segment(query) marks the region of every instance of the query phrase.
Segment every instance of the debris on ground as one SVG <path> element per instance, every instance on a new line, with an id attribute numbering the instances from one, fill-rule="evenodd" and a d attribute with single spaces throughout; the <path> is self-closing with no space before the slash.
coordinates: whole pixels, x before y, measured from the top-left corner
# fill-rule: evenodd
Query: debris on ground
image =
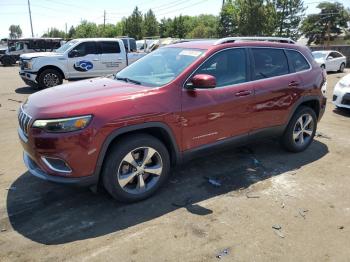
<path id="1" fill-rule="evenodd" d="M 190 204 L 191 204 L 192 199 L 189 197 L 185 198 L 187 199 L 179 200 L 172 202 L 172 205 L 178 207 L 185 207 L 189 205 Z"/>
<path id="2" fill-rule="evenodd" d="M 306 219 L 306 217 L 305 213 L 309 212 L 308 211 L 307 209 L 299 209 L 299 215 L 305 219 Z"/>
<path id="3" fill-rule="evenodd" d="M 9 98 L 8 100 L 11 101 L 19 103 L 22 103 L 23 101 Z"/>
<path id="4" fill-rule="evenodd" d="M 281 205 L 282 210 L 285 206 L 285 203 L 283 201 L 281 204 Z"/>
<path id="5" fill-rule="evenodd" d="M 330 139 L 332 138 L 328 136 L 321 132 L 317 131 L 315 135 L 317 137 L 328 139 Z"/>
<path id="6" fill-rule="evenodd" d="M 221 182 L 217 179 L 211 178 L 209 178 L 208 181 L 210 184 L 216 187 L 220 187 L 221 186 Z"/>
<path id="7" fill-rule="evenodd" d="M 272 228 L 274 229 L 274 233 L 281 238 L 285 238 L 284 234 L 280 231 L 282 228 L 280 225 L 273 225 Z"/>
<path id="8" fill-rule="evenodd" d="M 246 194 L 246 197 L 249 198 L 260 198 L 260 196 L 258 195 L 251 194 L 251 193 L 249 190 Z"/>
<path id="9" fill-rule="evenodd" d="M 342 230 L 343 228 L 344 230 L 344 226 L 338 226 L 338 229 Z"/>
<path id="10" fill-rule="evenodd" d="M 3 229 L 2 227 L 1 232 L 3 232 L 7 231 L 4 227 Z"/>
<path id="11" fill-rule="evenodd" d="M 10 190 L 15 191 L 16 189 L 16 187 L 12 186 L 13 187 L 5 188 L 5 190 L 12 191 Z"/>
<path id="12" fill-rule="evenodd" d="M 223 250 L 216 255 L 216 258 L 221 259 L 223 257 L 228 255 L 229 254 L 229 250 L 227 249 L 225 249 Z"/>

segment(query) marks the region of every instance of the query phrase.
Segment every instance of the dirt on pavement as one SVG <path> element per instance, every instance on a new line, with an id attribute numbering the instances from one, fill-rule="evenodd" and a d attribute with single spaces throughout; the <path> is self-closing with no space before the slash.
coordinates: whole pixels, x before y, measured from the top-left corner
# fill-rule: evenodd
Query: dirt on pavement
<path id="1" fill-rule="evenodd" d="M 95 195 L 87 188 L 75 188 L 49 183 L 36 178 L 28 173 L 22 161 L 22 151 L 17 134 L 17 111 L 19 106 L 34 90 L 24 84 L 18 75 L 18 67 L 0 67 L 0 211 L 0 261 L 219 261 L 349 261 L 350 257 L 350 160 L 350 111 L 337 111 L 331 103 L 332 91 L 335 84 L 344 74 L 328 74 L 328 103 L 326 112 L 318 127 L 319 136 L 305 152 L 297 154 L 289 153 L 283 150 L 276 139 L 269 139 L 192 161 L 175 169 L 169 182 L 153 197 L 145 201 L 133 204 L 117 203 L 105 193 Z"/>

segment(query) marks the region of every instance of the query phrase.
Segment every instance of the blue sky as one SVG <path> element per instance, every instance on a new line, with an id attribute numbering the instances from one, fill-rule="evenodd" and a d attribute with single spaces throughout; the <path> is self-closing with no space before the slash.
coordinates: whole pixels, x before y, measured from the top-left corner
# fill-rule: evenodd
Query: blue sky
<path id="1" fill-rule="evenodd" d="M 97 23 L 103 23 L 103 12 L 106 10 L 107 23 L 115 23 L 121 20 L 122 16 L 129 16 L 136 5 L 144 12 L 151 8 L 155 13 L 159 20 L 164 17 L 172 17 L 180 15 L 187 15 L 210 14 L 218 15 L 220 11 L 222 0 L 124 0 L 100 0 L 96 1 L 90 0 L 31 0 L 31 7 L 34 32 L 35 36 L 41 36 L 49 27 L 55 27 L 65 31 L 65 23 L 69 29 L 71 25 L 77 25 L 80 21 L 85 19 Z M 22 29 L 24 38 L 30 36 L 30 29 L 27 0 L 0 0 L 0 38 L 8 37 L 8 29 L 11 24 L 19 24 Z M 317 12 L 316 6 L 321 1 L 311 0 L 303 0 L 307 8 L 306 13 L 308 14 Z M 350 0 L 338 0 L 345 6 L 350 8 Z"/>

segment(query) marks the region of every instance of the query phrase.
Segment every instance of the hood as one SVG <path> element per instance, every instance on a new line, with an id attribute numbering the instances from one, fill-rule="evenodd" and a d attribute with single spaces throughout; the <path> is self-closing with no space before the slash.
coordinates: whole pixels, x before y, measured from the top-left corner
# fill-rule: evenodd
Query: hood
<path id="1" fill-rule="evenodd" d="M 45 117 L 45 118 L 68 117 L 74 115 L 92 114 L 98 106 L 119 102 L 125 100 L 134 100 L 139 97 L 143 96 L 152 89 L 138 85 L 131 84 L 107 78 L 96 78 L 91 80 L 78 81 L 74 83 L 66 84 L 46 89 L 31 95 L 23 106 L 24 110 L 30 115 L 36 118 Z"/>
<path id="2" fill-rule="evenodd" d="M 340 79 L 339 83 L 341 83 L 345 85 L 350 86 L 350 74 L 347 74 L 347 75 Z"/>
<path id="3" fill-rule="evenodd" d="M 319 64 L 320 64 L 320 65 L 325 63 L 325 59 L 323 58 L 318 58 L 314 60 Z"/>
<path id="4" fill-rule="evenodd" d="M 32 53 L 23 54 L 19 57 L 22 59 L 30 59 L 38 57 L 61 57 L 64 55 L 60 53 L 50 52 L 36 52 Z"/>

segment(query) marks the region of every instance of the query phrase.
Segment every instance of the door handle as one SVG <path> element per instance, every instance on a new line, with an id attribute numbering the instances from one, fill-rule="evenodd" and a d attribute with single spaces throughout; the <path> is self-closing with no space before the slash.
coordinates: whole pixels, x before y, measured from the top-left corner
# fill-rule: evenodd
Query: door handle
<path id="1" fill-rule="evenodd" d="M 98 61 L 100 60 L 96 58 L 94 59 L 92 60 L 94 61 Z"/>
<path id="2" fill-rule="evenodd" d="M 123 58 L 117 58 L 117 60 L 123 60 Z"/>
<path id="3" fill-rule="evenodd" d="M 235 92 L 235 96 L 241 97 L 248 96 L 252 94 L 252 91 L 250 90 L 243 90 L 245 91 L 240 91 L 236 93 Z"/>
<path id="4" fill-rule="evenodd" d="M 292 81 L 287 85 L 290 87 L 297 87 L 301 84 L 297 81 Z"/>

